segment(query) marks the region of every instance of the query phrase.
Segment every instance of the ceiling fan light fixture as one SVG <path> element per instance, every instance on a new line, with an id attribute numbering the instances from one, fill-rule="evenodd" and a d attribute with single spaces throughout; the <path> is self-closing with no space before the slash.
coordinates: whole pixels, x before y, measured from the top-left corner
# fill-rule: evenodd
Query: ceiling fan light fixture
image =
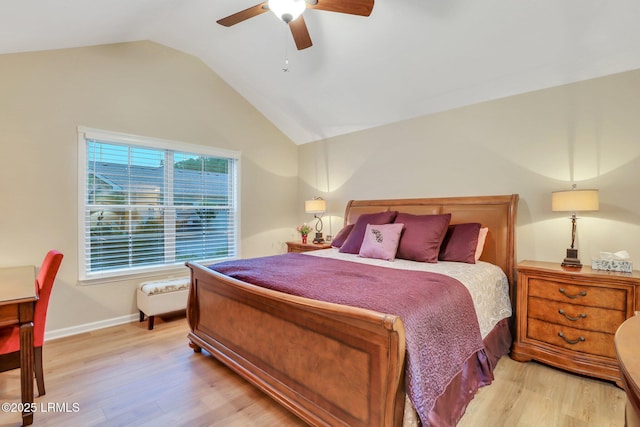
<path id="1" fill-rule="evenodd" d="M 305 0 L 268 0 L 268 4 L 269 8 L 276 16 L 287 24 L 297 18 L 303 13 L 306 8 L 306 4 Z"/>

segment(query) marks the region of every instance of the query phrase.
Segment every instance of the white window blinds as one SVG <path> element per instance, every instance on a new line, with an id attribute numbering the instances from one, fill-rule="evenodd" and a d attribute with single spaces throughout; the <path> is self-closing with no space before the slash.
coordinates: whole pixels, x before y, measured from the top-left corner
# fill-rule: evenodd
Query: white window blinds
<path id="1" fill-rule="evenodd" d="M 202 147 L 123 135 L 87 131 L 81 132 L 84 184 L 81 189 L 82 199 L 81 279 L 121 275 L 184 264 L 186 260 L 204 262 L 236 257 L 238 248 L 237 172 L 239 157 L 236 153 L 209 154 L 213 151 Z"/>

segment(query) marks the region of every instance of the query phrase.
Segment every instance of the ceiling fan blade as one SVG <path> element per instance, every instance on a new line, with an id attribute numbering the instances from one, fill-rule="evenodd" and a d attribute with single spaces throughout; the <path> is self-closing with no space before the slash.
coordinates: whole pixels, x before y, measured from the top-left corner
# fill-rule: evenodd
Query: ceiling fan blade
<path id="1" fill-rule="evenodd" d="M 295 42 L 298 50 L 302 50 L 312 46 L 312 42 L 306 24 L 302 15 L 301 15 L 293 21 L 288 24 L 292 33 Z"/>
<path id="2" fill-rule="evenodd" d="M 265 12 L 269 11 L 269 9 L 266 1 L 264 2 L 241 11 L 221 19 L 217 21 L 217 23 L 224 26 L 229 27 L 236 24 L 253 17 L 261 14 Z"/>
<path id="3" fill-rule="evenodd" d="M 364 16 L 368 16 L 371 14 L 374 4 L 374 0 L 307 0 L 307 8 L 312 9 L 357 15 Z"/>

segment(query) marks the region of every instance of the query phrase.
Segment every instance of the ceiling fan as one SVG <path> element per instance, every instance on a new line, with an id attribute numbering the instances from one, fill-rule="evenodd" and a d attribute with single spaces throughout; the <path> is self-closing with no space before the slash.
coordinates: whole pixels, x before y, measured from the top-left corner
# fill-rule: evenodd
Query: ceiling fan
<path id="1" fill-rule="evenodd" d="M 218 24 L 229 27 L 253 17 L 268 11 L 272 11 L 276 16 L 287 24 L 291 31 L 298 50 L 305 49 L 312 46 L 312 42 L 305 22 L 302 14 L 307 8 L 363 16 L 369 16 L 373 10 L 374 0 L 268 0 L 216 21 Z"/>

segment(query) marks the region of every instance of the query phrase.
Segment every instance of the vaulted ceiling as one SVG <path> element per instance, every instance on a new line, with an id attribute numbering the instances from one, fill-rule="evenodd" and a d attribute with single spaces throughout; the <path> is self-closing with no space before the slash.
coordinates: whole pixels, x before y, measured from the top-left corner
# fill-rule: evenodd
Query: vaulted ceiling
<path id="1" fill-rule="evenodd" d="M 297 51 L 288 27 L 271 13 L 265 13 L 228 28 L 218 25 L 216 20 L 259 3 L 251 0 L 0 0 L 0 54 L 75 47 L 131 41 L 150 40 L 198 57 L 260 111 L 294 142 L 301 144 L 475 103 L 577 81 L 640 68 L 640 1 L 633 0 L 376 0 L 371 16 L 365 17 L 308 9 L 304 16 L 313 44 L 310 48 Z"/>

